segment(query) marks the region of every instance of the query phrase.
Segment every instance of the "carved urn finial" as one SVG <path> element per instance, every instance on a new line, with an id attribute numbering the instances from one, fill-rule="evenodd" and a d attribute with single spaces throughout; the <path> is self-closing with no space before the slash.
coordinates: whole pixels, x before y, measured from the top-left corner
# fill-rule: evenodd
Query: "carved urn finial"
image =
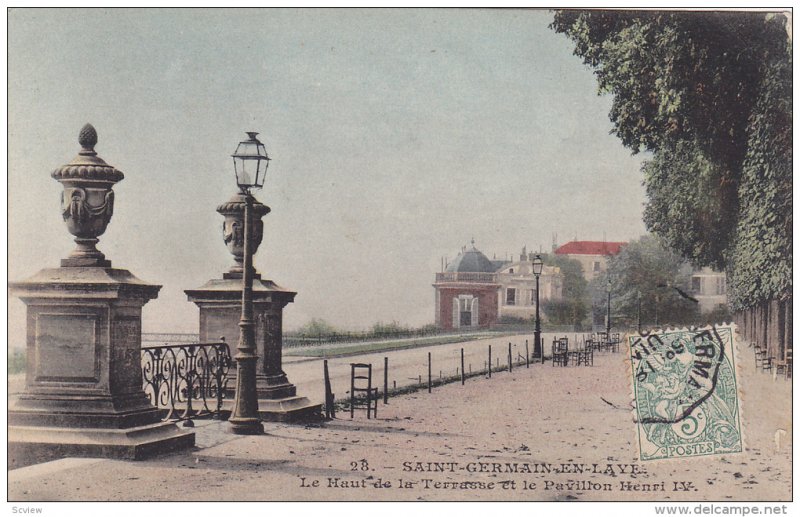
<path id="1" fill-rule="evenodd" d="M 82 147 L 80 154 L 83 155 L 96 155 L 94 148 L 98 140 L 97 134 L 95 128 L 89 123 L 84 125 L 79 134 L 79 142 Z"/>
<path id="2" fill-rule="evenodd" d="M 77 246 L 67 259 L 62 259 L 61 263 L 62 267 L 110 267 L 111 264 L 97 248 L 98 237 L 104 233 L 113 213 L 114 196 L 113 185 L 124 178 L 123 173 L 105 162 L 93 149 L 98 139 L 96 129 L 90 124 L 86 124 L 80 131 L 78 139 L 82 148 L 78 155 L 69 163 L 54 170 L 50 175 L 64 186 L 61 198 L 61 209 L 63 218 L 70 233 L 74 235 Z"/>
<path id="3" fill-rule="evenodd" d="M 242 278 L 244 250 L 244 218 L 245 194 L 238 192 L 229 201 L 218 206 L 216 211 L 225 217 L 223 224 L 223 240 L 234 259 L 234 264 L 229 271 L 223 274 L 223 278 Z M 251 239 L 252 253 L 255 254 L 263 238 L 263 224 L 262 217 L 270 212 L 270 208 L 253 198 L 252 212 Z M 259 274 L 255 273 L 254 278 L 260 278 Z"/>

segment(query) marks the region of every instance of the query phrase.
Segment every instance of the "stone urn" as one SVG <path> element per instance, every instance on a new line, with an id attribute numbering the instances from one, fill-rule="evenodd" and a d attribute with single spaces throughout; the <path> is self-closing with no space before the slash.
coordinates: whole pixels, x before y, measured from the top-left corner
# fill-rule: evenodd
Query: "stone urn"
<path id="1" fill-rule="evenodd" d="M 114 199 L 113 185 L 123 179 L 123 173 L 105 162 L 93 149 L 98 139 L 96 131 L 91 124 L 86 124 L 80 131 L 78 140 L 82 148 L 78 155 L 69 163 L 60 167 L 52 172 L 51 176 L 62 184 L 64 189 L 61 196 L 61 212 L 69 232 L 75 236 L 76 247 L 67 258 L 61 260 L 61 267 L 111 267 L 111 262 L 95 247 L 99 241 L 98 237 L 104 233 L 113 213 Z"/>
<path id="2" fill-rule="evenodd" d="M 245 193 L 238 192 L 228 201 L 217 207 L 217 212 L 225 217 L 222 228 L 223 234 L 223 239 L 235 262 L 228 272 L 223 275 L 224 279 L 235 278 L 242 278 L 244 253 L 244 221 Z M 270 208 L 254 199 L 253 200 L 251 215 L 252 214 L 250 242 L 254 256 L 263 238 L 263 224 L 262 217 L 270 212 Z M 253 277 L 258 278 L 261 276 L 256 273 Z"/>

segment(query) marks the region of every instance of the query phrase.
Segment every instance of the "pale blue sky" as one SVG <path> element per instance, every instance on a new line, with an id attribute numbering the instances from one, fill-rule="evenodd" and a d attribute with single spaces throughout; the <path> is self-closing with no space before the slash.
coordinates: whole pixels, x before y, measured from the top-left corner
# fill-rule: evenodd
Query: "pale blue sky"
<path id="1" fill-rule="evenodd" d="M 98 154 L 126 174 L 116 188 L 116 211 L 99 247 L 114 264 L 163 287 L 159 298 L 145 306 L 144 331 L 197 331 L 197 310 L 182 294 L 225 272 L 232 260 L 221 240 L 221 217 L 214 208 L 236 192 L 230 155 L 247 131 L 258 131 L 272 158 L 265 189 L 255 195 L 274 211 L 265 218 L 265 237 L 254 263 L 264 276 L 300 293 L 285 314 L 290 329 L 316 316 L 345 327 L 366 327 L 379 320 L 419 325 L 434 321 L 432 280 L 443 255 L 452 258 L 472 238 L 488 256 L 519 252 L 521 246 L 549 248 L 553 232 L 559 239 L 628 240 L 643 234 L 640 156 L 633 156 L 610 134 L 609 98 L 597 96 L 594 76 L 572 52 L 570 40 L 547 29 L 552 17 L 546 10 L 106 10 L 12 10 L 9 15 L 9 277 L 18 281 L 45 267 L 56 267 L 74 246 L 59 214 L 60 185 L 48 174 L 78 153 L 77 133 L 87 121 L 99 131 Z M 13 336 L 24 330 L 23 305 L 12 297 L 9 321 Z"/>

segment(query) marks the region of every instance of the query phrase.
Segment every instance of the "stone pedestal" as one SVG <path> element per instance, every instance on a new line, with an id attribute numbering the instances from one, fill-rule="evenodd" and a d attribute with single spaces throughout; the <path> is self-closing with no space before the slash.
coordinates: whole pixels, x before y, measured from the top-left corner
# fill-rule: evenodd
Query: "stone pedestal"
<path id="1" fill-rule="evenodd" d="M 157 409 L 151 405 L 142 388 L 141 357 L 141 313 L 143 305 L 157 296 L 160 286 L 145 283 L 125 270 L 102 267 L 63 267 L 43 270 L 27 280 L 10 284 L 12 292 L 27 304 L 27 353 L 26 388 L 8 413 L 9 466 L 66 456 L 93 456 L 136 459 L 155 453 L 194 446 L 194 434 L 181 431 L 174 423 L 162 422 Z"/>
<path id="2" fill-rule="evenodd" d="M 287 304 L 293 301 L 296 293 L 285 289 L 268 280 L 263 280 L 256 273 L 253 283 L 253 312 L 257 353 L 257 389 L 260 418 L 266 421 L 305 421 L 321 419 L 321 405 L 312 403 L 308 398 L 297 395 L 295 386 L 291 384 L 282 368 L 282 311 Z M 224 337 L 234 356 L 239 337 L 239 323 L 241 316 L 242 282 L 240 273 L 228 272 L 220 279 L 211 280 L 199 288 L 185 291 L 188 299 L 199 306 L 199 333 L 201 342 L 214 342 Z M 232 403 L 236 381 L 236 366 L 232 365 L 226 389 L 227 404 Z"/>

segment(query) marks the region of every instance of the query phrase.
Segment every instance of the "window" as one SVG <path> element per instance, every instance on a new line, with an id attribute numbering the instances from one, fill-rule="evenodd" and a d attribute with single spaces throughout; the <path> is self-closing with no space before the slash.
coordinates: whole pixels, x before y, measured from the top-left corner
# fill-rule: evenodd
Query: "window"
<path id="1" fill-rule="evenodd" d="M 512 288 L 507 288 L 506 295 L 506 305 L 515 305 L 516 297 L 516 289 Z"/>
<path id="2" fill-rule="evenodd" d="M 452 322 L 453 328 L 476 326 L 478 325 L 478 299 L 471 295 L 461 295 L 453 299 L 453 318 Z"/>
<path id="3" fill-rule="evenodd" d="M 691 288 L 694 293 L 701 293 L 702 289 L 702 278 L 698 276 L 694 276 L 691 280 L 692 280 L 692 284 Z"/>
<path id="4" fill-rule="evenodd" d="M 600 270 L 600 261 L 594 261 L 593 266 L 593 271 L 595 272 L 599 272 Z"/>
<path id="5" fill-rule="evenodd" d="M 726 278 L 723 276 L 721 276 L 716 278 L 716 294 L 718 295 L 722 295 L 726 294 Z"/>
<path id="6" fill-rule="evenodd" d="M 514 273 L 514 269 L 512 267 L 509 271 L 510 274 L 513 274 Z"/>

